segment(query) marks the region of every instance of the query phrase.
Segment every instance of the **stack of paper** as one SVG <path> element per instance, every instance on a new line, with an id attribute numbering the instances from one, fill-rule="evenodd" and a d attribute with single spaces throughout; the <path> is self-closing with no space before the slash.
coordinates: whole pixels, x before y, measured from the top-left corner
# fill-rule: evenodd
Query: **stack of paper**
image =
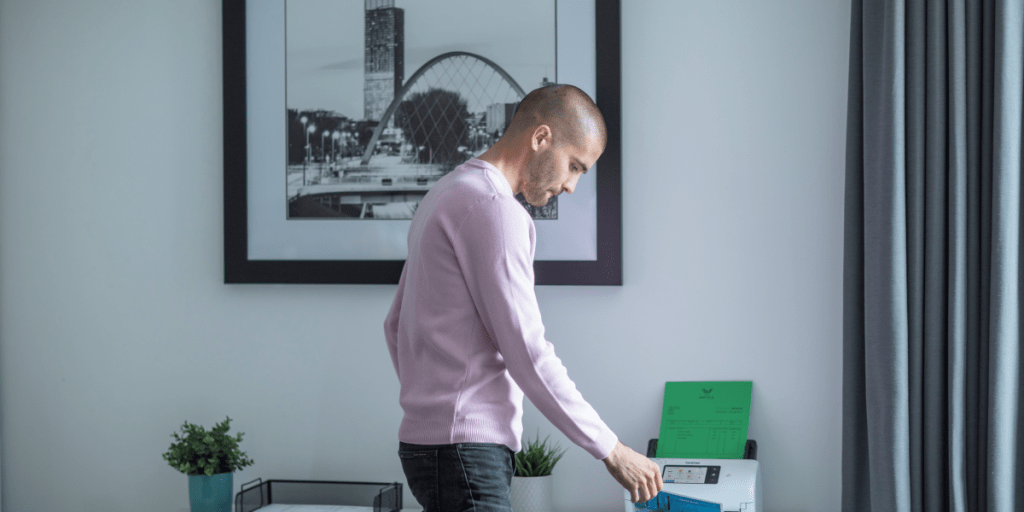
<path id="1" fill-rule="evenodd" d="M 662 419 L 656 454 L 658 458 L 743 459 L 748 430 L 752 381 L 706 381 L 702 382 L 666 382 Z"/>

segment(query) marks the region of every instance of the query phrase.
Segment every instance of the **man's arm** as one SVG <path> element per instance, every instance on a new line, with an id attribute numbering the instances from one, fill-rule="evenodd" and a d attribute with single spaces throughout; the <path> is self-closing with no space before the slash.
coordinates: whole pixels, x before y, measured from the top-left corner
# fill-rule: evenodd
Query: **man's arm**
<path id="1" fill-rule="evenodd" d="M 555 354 L 553 345 L 544 338 L 544 330 L 533 286 L 533 237 L 532 226 L 518 203 L 510 198 L 495 196 L 476 205 L 461 222 L 453 238 L 453 246 L 474 305 L 491 340 L 503 358 L 506 369 L 533 404 L 572 441 L 599 459 L 607 457 L 616 445 L 617 437 L 605 424 L 590 404 L 585 401 L 568 375 L 565 367 Z"/>
<path id="2" fill-rule="evenodd" d="M 395 297 L 384 323 L 384 328 L 385 336 L 389 351 L 397 375 L 399 375 L 399 363 L 397 349 L 398 328 L 402 302 L 404 294 L 406 271 L 406 266 L 403 266 L 402 272 Z"/>
<path id="3" fill-rule="evenodd" d="M 475 207 L 460 226 L 453 241 L 472 299 L 489 335 L 503 357 L 509 373 L 535 406 L 572 441 L 605 462 L 607 470 L 630 493 L 634 503 L 651 500 L 664 487 L 657 464 L 622 444 L 577 390 L 551 344 L 544 337 L 544 330 L 534 291 L 533 260 L 533 233 L 528 222 L 521 222 L 521 206 L 517 203 L 502 201 L 496 198 Z"/>

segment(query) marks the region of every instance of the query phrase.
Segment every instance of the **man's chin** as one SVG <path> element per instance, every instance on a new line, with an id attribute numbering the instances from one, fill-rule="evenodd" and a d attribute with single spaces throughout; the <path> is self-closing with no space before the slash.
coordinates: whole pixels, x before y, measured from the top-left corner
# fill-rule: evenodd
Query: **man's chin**
<path id="1" fill-rule="evenodd" d="M 553 195 L 549 193 L 545 193 L 540 200 L 534 197 L 526 197 L 524 193 L 524 198 L 528 204 L 534 207 L 539 208 L 546 206 L 550 200 Z"/>

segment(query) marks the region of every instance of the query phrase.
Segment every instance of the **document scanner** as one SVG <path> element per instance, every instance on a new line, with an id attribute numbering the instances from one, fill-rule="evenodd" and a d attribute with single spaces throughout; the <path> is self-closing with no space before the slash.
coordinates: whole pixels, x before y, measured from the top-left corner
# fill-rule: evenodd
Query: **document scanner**
<path id="1" fill-rule="evenodd" d="M 664 484 L 663 490 L 653 499 L 644 503 L 632 504 L 629 491 L 624 491 L 625 501 L 625 512 L 642 512 L 647 510 L 661 512 L 754 512 L 763 511 L 761 504 L 761 489 L 759 464 L 756 458 L 756 443 L 751 439 L 747 444 L 745 459 L 650 458 L 659 466 Z M 657 441 L 653 439 L 648 449 L 648 458 L 652 455 Z"/>

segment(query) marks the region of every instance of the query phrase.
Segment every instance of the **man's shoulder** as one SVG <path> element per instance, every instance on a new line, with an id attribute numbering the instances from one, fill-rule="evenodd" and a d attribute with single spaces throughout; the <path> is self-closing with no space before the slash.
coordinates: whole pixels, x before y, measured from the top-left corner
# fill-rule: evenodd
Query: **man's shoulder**
<path id="1" fill-rule="evenodd" d="M 477 197 L 484 197 L 497 195 L 499 191 L 488 175 L 486 170 L 468 163 L 464 163 L 453 170 L 436 183 L 434 187 L 440 190 L 452 190 L 457 191 L 471 200 Z"/>
<path id="2" fill-rule="evenodd" d="M 468 163 L 459 166 L 436 183 L 431 189 L 438 207 L 452 212 L 487 211 L 504 216 L 510 216 L 518 220 L 529 220 L 529 215 L 516 199 L 503 190 L 500 183 L 495 183 L 495 178 L 492 173 L 482 168 Z"/>
<path id="3" fill-rule="evenodd" d="M 500 189 L 501 183 L 494 183 L 494 178 L 487 170 L 470 166 L 460 166 L 447 175 L 433 187 L 428 195 L 429 200 L 420 207 L 429 218 L 424 220 L 429 223 L 438 223 L 446 229 L 452 239 L 491 239 L 497 236 L 507 236 L 516 239 L 530 240 L 533 229 L 532 219 L 523 207 L 508 191 Z"/>

